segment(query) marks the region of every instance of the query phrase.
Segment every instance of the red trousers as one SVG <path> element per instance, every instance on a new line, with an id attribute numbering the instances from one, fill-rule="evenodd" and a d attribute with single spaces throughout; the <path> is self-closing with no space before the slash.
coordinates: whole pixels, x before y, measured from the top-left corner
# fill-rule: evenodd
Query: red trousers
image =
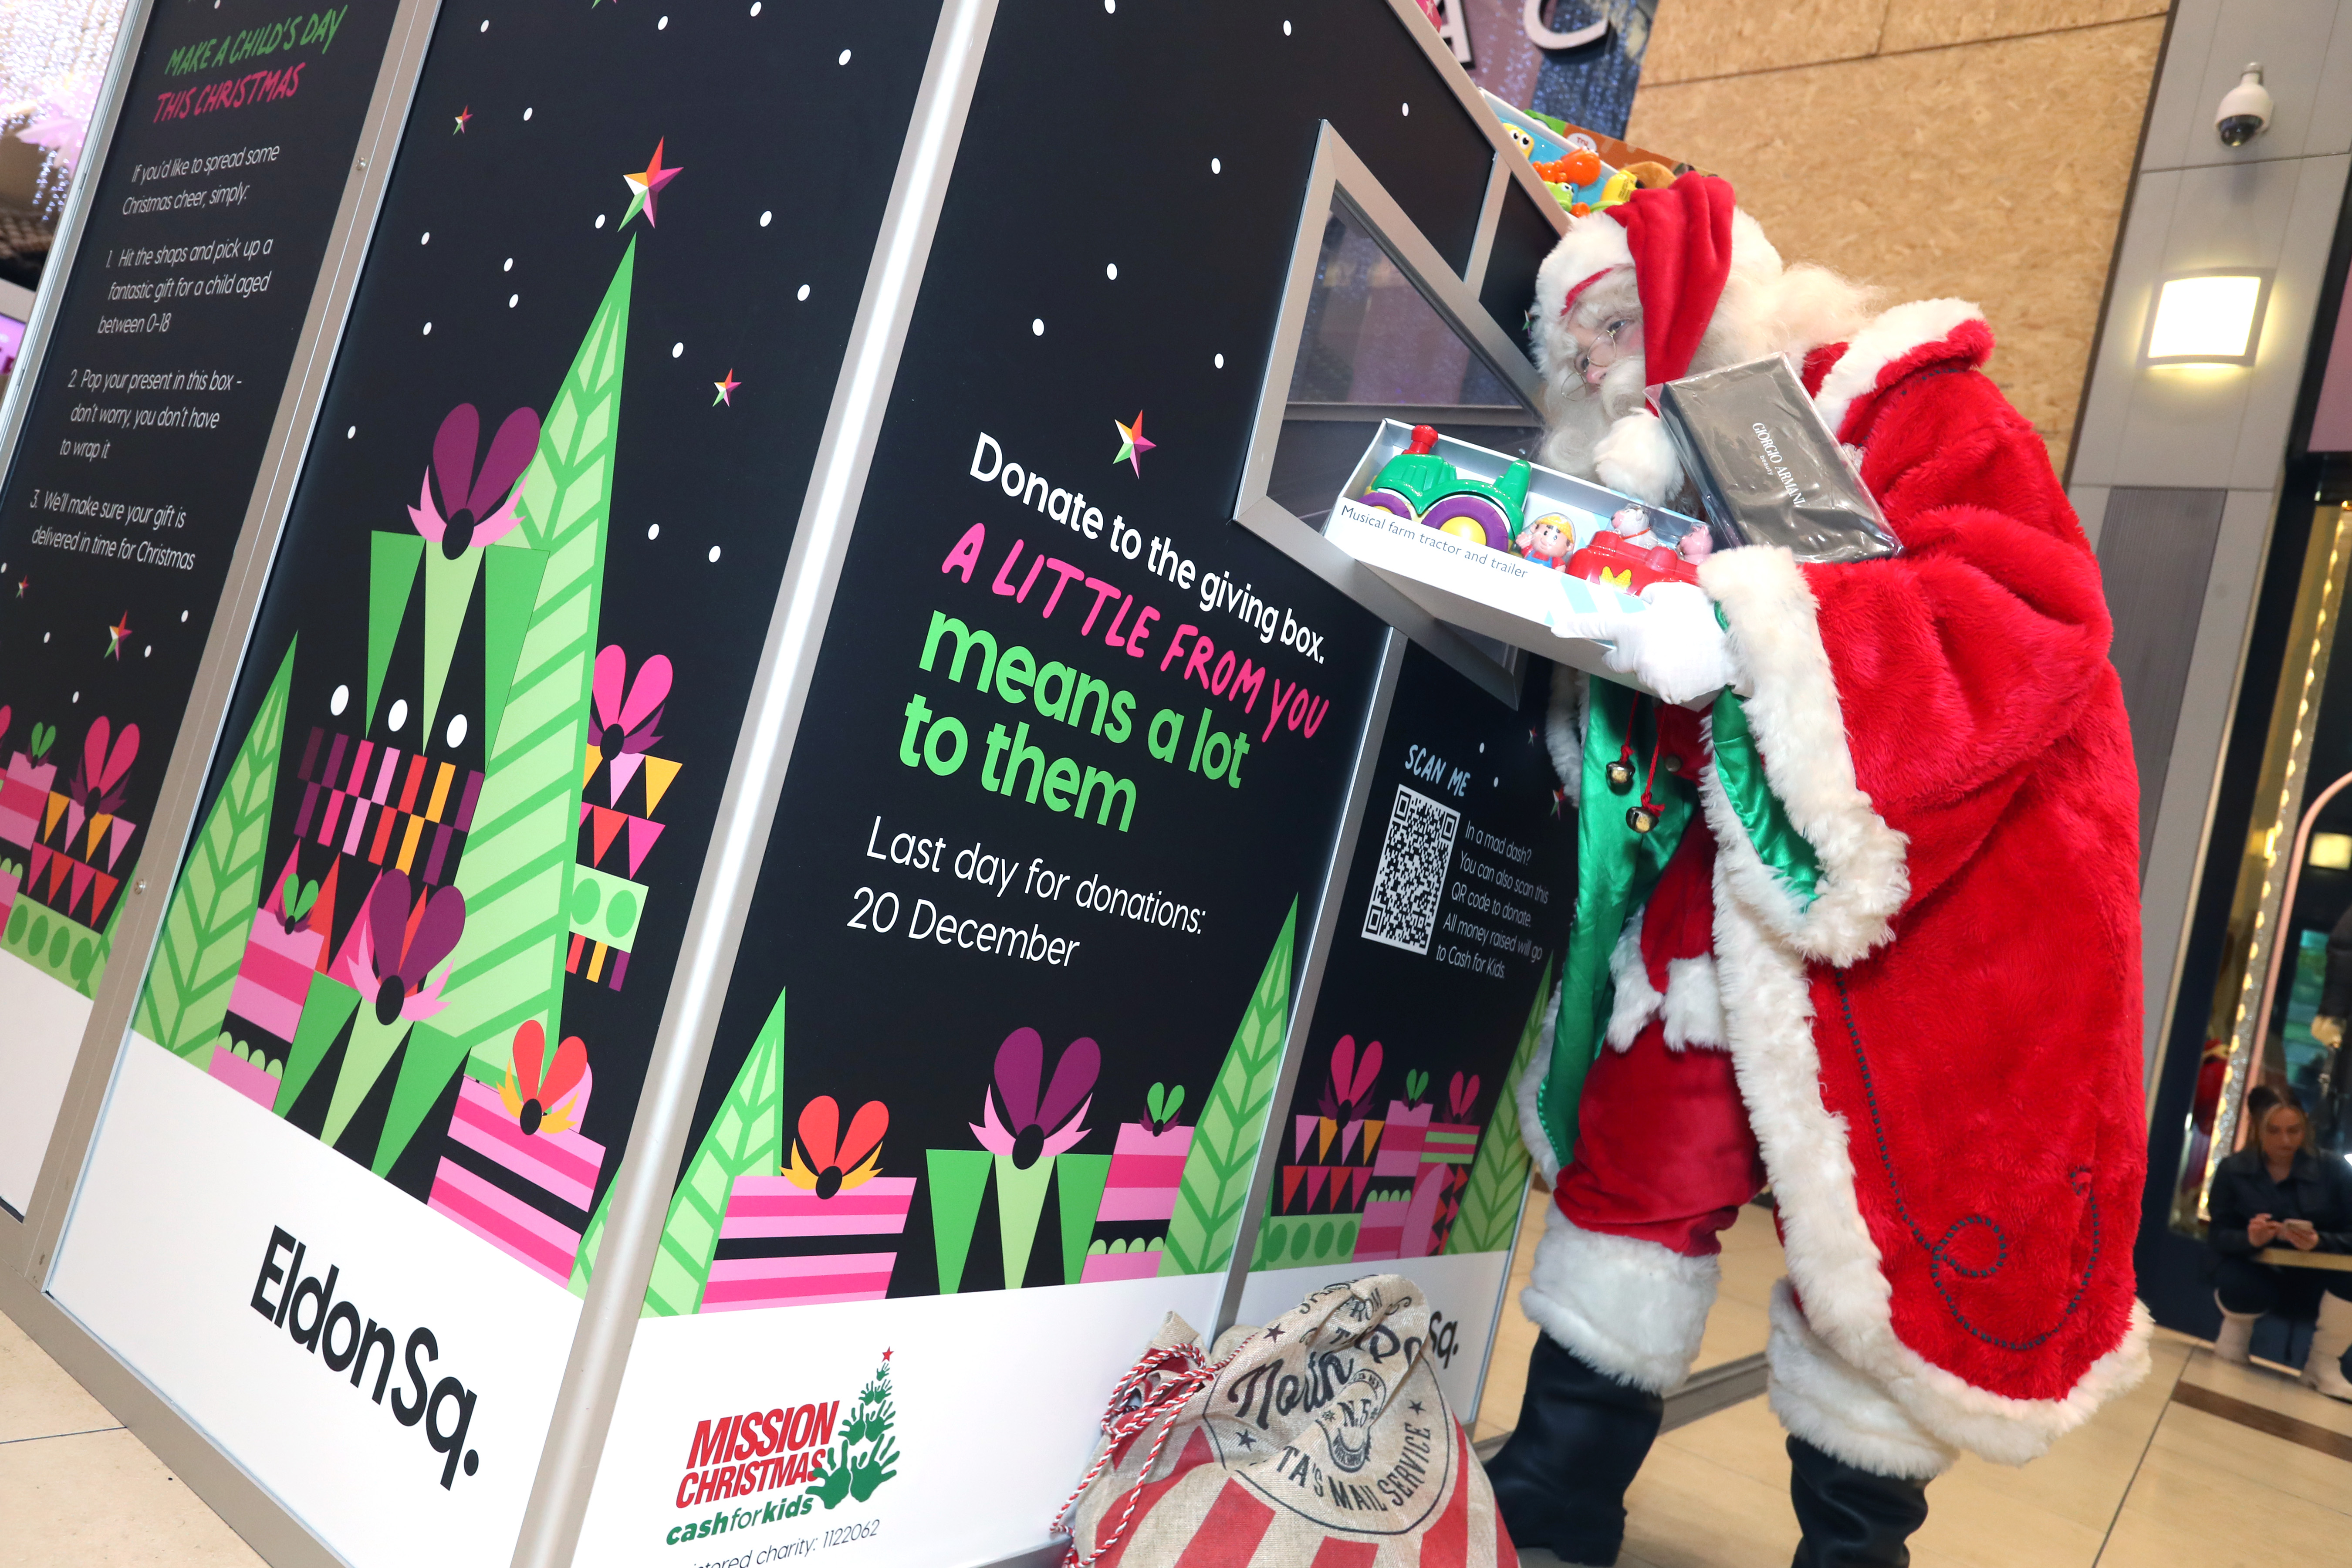
<path id="1" fill-rule="evenodd" d="M 1712 1256 L 1720 1251 L 1719 1235 L 1766 1183 L 1762 1162 L 1725 1050 L 1692 1046 L 1673 1052 L 1664 1046 L 1663 1025 L 1654 1019 L 1625 1052 L 1604 1047 L 1583 1088 L 1575 1154 L 1555 1184 L 1554 1202 L 1560 1213 L 1582 1230 L 1652 1241 L 1685 1257 Z"/>
<path id="2" fill-rule="evenodd" d="M 1582 1230 L 1654 1242 L 1684 1257 L 1706 1257 L 1720 1252 L 1719 1234 L 1766 1183 L 1764 1168 L 1737 1083 L 1731 1057 L 1719 1040 L 1669 1047 L 1665 1042 L 1667 1016 L 1718 1015 L 1711 956 L 1713 845 L 1703 824 L 1694 824 L 1643 910 L 1639 946 L 1642 975 L 1621 974 L 1620 996 L 1646 979 L 1664 1009 L 1643 1025 L 1626 1049 L 1604 1044 L 1582 1087 L 1575 1153 L 1555 1184 L 1555 1204 L 1562 1215 Z M 1693 1009 L 1677 991 L 1702 986 L 1710 994 L 1706 1008 Z"/>

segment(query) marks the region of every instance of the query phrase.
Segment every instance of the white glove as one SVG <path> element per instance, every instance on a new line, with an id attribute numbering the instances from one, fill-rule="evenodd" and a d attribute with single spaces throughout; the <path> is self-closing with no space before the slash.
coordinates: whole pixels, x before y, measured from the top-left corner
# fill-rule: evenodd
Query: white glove
<path id="1" fill-rule="evenodd" d="M 1669 581 L 1654 584 L 1640 595 L 1650 608 L 1622 616 L 1605 635 L 1612 646 L 1606 661 L 1611 669 L 1632 676 L 1664 701 L 1680 704 L 1740 683 L 1741 672 L 1726 633 L 1717 619 L 1713 603 L 1702 590 L 1686 584 Z"/>

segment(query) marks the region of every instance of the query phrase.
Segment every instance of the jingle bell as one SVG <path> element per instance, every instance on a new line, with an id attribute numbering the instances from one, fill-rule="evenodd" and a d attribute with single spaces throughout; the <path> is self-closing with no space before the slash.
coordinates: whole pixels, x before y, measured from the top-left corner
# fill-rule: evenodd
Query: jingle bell
<path id="1" fill-rule="evenodd" d="M 1647 835 L 1656 826 L 1658 820 L 1657 812 L 1639 805 L 1628 809 L 1626 821 L 1633 831 L 1640 835 Z"/>
<path id="2" fill-rule="evenodd" d="M 1622 758 L 1609 763 L 1606 771 L 1607 781 L 1612 791 L 1622 793 L 1630 789 L 1634 780 L 1634 771 L 1629 763 Z"/>

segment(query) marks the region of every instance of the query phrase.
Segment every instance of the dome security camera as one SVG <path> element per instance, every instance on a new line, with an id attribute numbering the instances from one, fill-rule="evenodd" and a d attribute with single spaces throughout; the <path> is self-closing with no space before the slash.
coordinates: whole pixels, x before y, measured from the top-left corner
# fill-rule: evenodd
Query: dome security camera
<path id="1" fill-rule="evenodd" d="M 2224 145 L 2235 148 L 2248 144 L 2267 129 L 2274 110 L 2273 100 L 2263 84 L 2263 70 L 2259 62 L 2249 62 L 2238 85 L 2224 95 L 2217 110 L 2216 132 Z"/>

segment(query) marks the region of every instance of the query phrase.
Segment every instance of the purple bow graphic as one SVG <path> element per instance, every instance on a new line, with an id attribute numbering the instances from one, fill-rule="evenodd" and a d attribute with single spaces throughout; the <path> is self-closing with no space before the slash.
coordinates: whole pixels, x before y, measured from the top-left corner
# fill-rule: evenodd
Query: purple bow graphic
<path id="1" fill-rule="evenodd" d="M 454 886 L 434 889 L 412 905 L 408 877 L 395 869 L 381 873 L 369 896 L 344 965 L 344 977 L 364 996 L 373 996 L 379 1023 L 388 1026 L 397 1017 L 415 1022 L 441 1011 L 446 972 L 428 989 L 423 984 L 428 972 L 454 951 L 465 927 L 464 896 Z"/>
<path id="2" fill-rule="evenodd" d="M 519 521 L 520 489 L 517 484 L 535 451 L 540 433 L 540 417 L 528 407 L 515 409 L 503 420 L 478 472 L 474 465 L 479 447 L 480 416 L 471 404 L 460 404 L 444 418 L 435 440 L 432 465 L 420 485 L 420 503 L 408 510 L 414 525 L 425 540 L 440 544 L 446 556 L 454 560 L 470 545 L 491 543 L 511 531 Z"/>
<path id="3" fill-rule="evenodd" d="M 1095 1040 L 1081 1037 L 1066 1048 L 1041 1096 L 1045 1050 L 1043 1037 L 1034 1028 L 1021 1027 L 1007 1036 L 997 1053 L 992 1089 L 984 1100 L 984 1121 L 971 1128 L 982 1145 L 993 1153 L 1010 1156 L 1016 1169 L 1028 1169 L 1042 1158 L 1055 1156 L 1075 1146 L 1086 1134 L 1085 1117 L 1100 1068 L 1100 1052 Z"/>

